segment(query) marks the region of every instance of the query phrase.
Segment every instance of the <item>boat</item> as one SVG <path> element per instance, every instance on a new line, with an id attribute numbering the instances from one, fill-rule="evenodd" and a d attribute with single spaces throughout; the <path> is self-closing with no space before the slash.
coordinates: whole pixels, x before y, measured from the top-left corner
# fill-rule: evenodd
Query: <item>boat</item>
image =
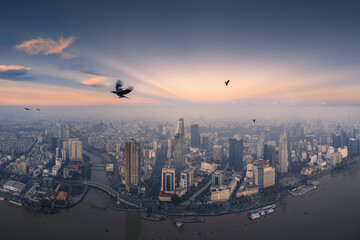
<path id="1" fill-rule="evenodd" d="M 0 195 L 0 199 L 1 201 L 5 200 L 5 197 L 2 195 Z"/>
<path id="2" fill-rule="evenodd" d="M 205 219 L 204 218 L 194 217 L 188 218 L 190 217 L 183 217 L 181 218 L 177 218 L 173 219 L 173 223 L 177 224 L 179 222 L 183 224 L 186 223 L 194 223 L 205 222 Z"/>
<path id="3" fill-rule="evenodd" d="M 148 216 L 143 216 L 142 218 L 146 220 L 155 221 L 161 221 L 166 220 L 166 216 L 160 215 L 150 215 Z"/>
<path id="4" fill-rule="evenodd" d="M 259 213 L 254 213 L 250 215 L 251 220 L 257 219 L 261 217 Z"/>
<path id="5" fill-rule="evenodd" d="M 270 214 L 274 212 L 274 209 L 271 208 L 271 209 L 266 210 L 266 214 Z"/>
<path id="6" fill-rule="evenodd" d="M 8 202 L 18 206 L 22 206 L 23 204 L 24 203 L 20 202 L 9 199 Z"/>
<path id="7" fill-rule="evenodd" d="M 175 223 L 177 227 L 181 227 L 183 224 L 183 222 L 179 221 L 178 221 Z"/>

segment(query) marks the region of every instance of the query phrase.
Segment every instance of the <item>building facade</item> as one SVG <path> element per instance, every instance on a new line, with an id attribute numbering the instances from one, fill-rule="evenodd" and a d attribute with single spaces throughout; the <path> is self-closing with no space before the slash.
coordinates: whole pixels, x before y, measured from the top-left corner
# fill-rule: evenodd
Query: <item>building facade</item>
<path id="1" fill-rule="evenodd" d="M 243 139 L 240 140 L 236 139 L 229 139 L 229 161 L 230 167 L 234 168 L 237 171 L 242 171 L 243 167 Z"/>
<path id="2" fill-rule="evenodd" d="M 130 188 L 135 188 L 139 187 L 140 183 L 140 179 L 141 157 L 141 148 L 140 144 L 135 141 L 134 139 L 129 139 L 125 144 L 125 184 L 128 191 L 130 191 Z"/>

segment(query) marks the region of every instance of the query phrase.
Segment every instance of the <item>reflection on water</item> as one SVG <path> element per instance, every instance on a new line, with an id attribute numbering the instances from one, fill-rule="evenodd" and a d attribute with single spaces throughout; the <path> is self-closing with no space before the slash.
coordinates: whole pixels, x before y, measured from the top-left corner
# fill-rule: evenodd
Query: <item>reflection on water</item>
<path id="1" fill-rule="evenodd" d="M 140 239 L 141 227 L 141 215 L 140 213 L 132 212 L 125 212 L 125 234 L 126 240 L 136 240 Z"/>
<path id="2" fill-rule="evenodd" d="M 107 195 L 92 188 L 82 203 L 73 208 L 51 216 L 33 214 L 4 201 L 0 201 L 0 233 L 1 239 L 84 239 L 90 240 L 123 239 L 129 240 L 136 239 L 207 239 L 297 239 L 360 239 L 360 211 L 358 205 L 360 201 L 360 170 L 357 166 L 345 171 L 327 176 L 320 179 L 321 183 L 317 189 L 297 198 L 290 196 L 280 202 L 279 206 L 273 214 L 255 221 L 249 221 L 247 212 L 240 214 L 208 218 L 205 223 L 191 224 L 186 224 L 180 228 L 171 223 L 171 219 L 161 222 L 146 221 L 141 219 L 141 213 L 113 211 L 106 206 Z"/>

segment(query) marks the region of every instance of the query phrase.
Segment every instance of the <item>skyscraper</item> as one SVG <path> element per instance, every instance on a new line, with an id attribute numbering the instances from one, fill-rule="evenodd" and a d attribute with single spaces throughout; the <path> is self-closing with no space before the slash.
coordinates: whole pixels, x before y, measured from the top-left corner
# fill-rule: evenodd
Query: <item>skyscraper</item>
<path id="1" fill-rule="evenodd" d="M 287 173 L 288 171 L 288 145 L 286 136 L 286 132 L 284 132 L 284 134 L 280 137 L 279 144 L 279 161 L 277 167 L 277 171 L 280 173 Z"/>
<path id="2" fill-rule="evenodd" d="M 206 150 L 208 150 L 210 148 L 209 137 L 207 136 L 203 136 L 202 139 L 202 148 Z"/>
<path id="3" fill-rule="evenodd" d="M 185 163 L 184 152 L 184 144 L 185 146 L 184 140 L 185 136 L 184 135 L 184 119 L 182 118 L 181 117 L 178 121 L 177 129 L 174 142 L 174 164 L 176 172 L 180 173 L 183 168 Z"/>
<path id="4" fill-rule="evenodd" d="M 223 157 L 223 147 L 220 145 L 214 145 L 213 148 L 213 160 L 216 161 L 222 161 Z"/>
<path id="5" fill-rule="evenodd" d="M 195 147 L 199 148 L 200 146 L 200 136 L 199 125 L 195 124 L 194 124 L 192 125 L 191 126 L 191 147 Z"/>
<path id="6" fill-rule="evenodd" d="M 254 172 L 255 183 L 260 189 L 270 187 L 275 185 L 275 168 L 272 167 L 267 164 L 264 164 L 264 162 L 262 162 L 254 166 L 253 170 Z"/>
<path id="7" fill-rule="evenodd" d="M 126 188 L 129 192 L 131 188 L 135 188 L 139 186 L 140 182 L 140 173 L 141 153 L 141 149 L 140 144 L 135 141 L 134 139 L 129 139 L 125 144 L 125 182 Z"/>
<path id="8" fill-rule="evenodd" d="M 82 161 L 82 141 L 79 139 L 69 139 L 68 141 L 69 159 L 71 161 Z"/>
<path id="9" fill-rule="evenodd" d="M 276 152 L 276 143 L 275 141 L 271 141 L 264 144 L 264 160 L 269 160 L 271 166 L 274 167 L 276 166 L 275 154 Z"/>
<path id="10" fill-rule="evenodd" d="M 175 169 L 173 168 L 164 168 L 162 169 L 162 173 L 161 184 L 162 182 L 161 191 L 162 191 L 166 193 L 171 193 L 172 195 L 175 191 Z"/>
<path id="11" fill-rule="evenodd" d="M 106 144 L 106 152 L 109 153 L 113 151 L 113 142 L 110 140 L 108 140 Z"/>
<path id="12" fill-rule="evenodd" d="M 237 171 L 242 171 L 243 165 L 243 139 L 240 140 L 236 139 L 231 139 L 230 137 L 229 142 L 229 161 L 230 167 L 234 168 Z"/>
<path id="13" fill-rule="evenodd" d="M 332 146 L 336 149 L 340 147 L 341 147 L 341 135 L 337 134 L 335 135 L 333 135 L 332 138 Z"/>

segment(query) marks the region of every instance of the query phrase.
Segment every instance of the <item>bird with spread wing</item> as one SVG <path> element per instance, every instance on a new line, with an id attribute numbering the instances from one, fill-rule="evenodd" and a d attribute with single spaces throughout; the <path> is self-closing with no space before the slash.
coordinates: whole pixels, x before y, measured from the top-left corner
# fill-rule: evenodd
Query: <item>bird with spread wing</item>
<path id="1" fill-rule="evenodd" d="M 129 99 L 126 95 L 132 91 L 133 91 L 134 87 L 130 86 L 128 88 L 124 89 L 122 87 L 123 84 L 121 80 L 118 80 L 116 83 L 115 90 L 117 91 L 110 91 L 115 94 L 120 98 L 125 98 Z"/>

